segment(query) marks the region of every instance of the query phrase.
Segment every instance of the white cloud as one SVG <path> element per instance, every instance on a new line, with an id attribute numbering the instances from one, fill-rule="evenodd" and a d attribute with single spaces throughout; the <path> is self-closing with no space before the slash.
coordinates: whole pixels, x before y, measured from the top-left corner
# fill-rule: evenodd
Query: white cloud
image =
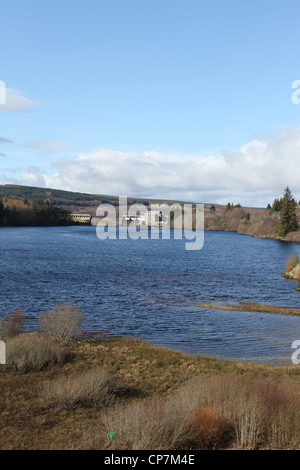
<path id="1" fill-rule="evenodd" d="M 22 146 L 36 151 L 39 156 L 50 156 L 56 154 L 56 153 L 69 147 L 71 145 L 67 143 L 62 141 L 48 140 L 32 140 L 24 143 Z"/>
<path id="2" fill-rule="evenodd" d="M 25 94 L 19 90 L 14 89 L 10 88 L 6 88 L 6 104 L 0 104 L 0 112 L 13 113 L 31 113 L 37 107 L 42 105 L 46 105 L 47 103 L 41 101 L 35 100 L 30 99 L 23 95 Z"/>
<path id="3" fill-rule="evenodd" d="M 198 156 L 194 155 L 166 154 L 150 151 L 140 153 L 103 149 L 87 154 L 80 154 L 73 160 L 61 159 L 55 163 L 55 175 L 38 175 L 33 171 L 22 175 L 21 184 L 34 184 L 34 178 L 43 186 L 89 193 L 146 197 L 167 198 L 178 200 L 227 203 L 228 201 L 245 205 L 264 206 L 275 198 L 282 195 L 285 188 L 288 184 L 297 200 L 300 196 L 300 128 L 287 131 L 267 140 L 256 138 L 234 152 L 224 152 L 221 156 L 211 155 Z"/>

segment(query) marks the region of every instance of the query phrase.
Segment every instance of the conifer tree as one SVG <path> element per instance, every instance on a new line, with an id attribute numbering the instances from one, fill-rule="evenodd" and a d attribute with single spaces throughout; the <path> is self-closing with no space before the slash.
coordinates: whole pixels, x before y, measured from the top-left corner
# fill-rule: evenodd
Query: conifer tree
<path id="1" fill-rule="evenodd" d="M 298 223 L 296 213 L 296 202 L 291 193 L 289 187 L 286 187 L 284 195 L 282 201 L 282 207 L 280 213 L 280 218 L 277 230 L 278 235 L 281 237 L 285 237 L 289 232 L 296 231 L 298 228 Z"/>

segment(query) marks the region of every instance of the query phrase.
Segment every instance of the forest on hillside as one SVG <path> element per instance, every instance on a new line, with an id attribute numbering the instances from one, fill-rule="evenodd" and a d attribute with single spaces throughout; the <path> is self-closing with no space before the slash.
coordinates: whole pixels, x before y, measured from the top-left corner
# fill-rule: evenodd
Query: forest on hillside
<path id="1" fill-rule="evenodd" d="M 50 201 L 36 200 L 31 203 L 26 200 L 22 201 L 11 199 L 0 200 L 0 226 L 51 226 L 70 225 L 72 222 L 70 212 L 64 208 L 53 206 L 48 202 Z"/>

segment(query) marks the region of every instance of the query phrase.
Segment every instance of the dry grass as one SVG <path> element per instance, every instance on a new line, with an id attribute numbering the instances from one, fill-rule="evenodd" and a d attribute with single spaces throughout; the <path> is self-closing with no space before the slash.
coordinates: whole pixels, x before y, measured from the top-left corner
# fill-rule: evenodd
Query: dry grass
<path id="1" fill-rule="evenodd" d="M 62 376 L 46 384 L 41 395 L 41 402 L 44 407 L 50 407 L 58 409 L 65 409 L 70 410 L 82 407 L 92 407 L 97 408 L 114 403 L 116 397 L 124 395 L 127 391 L 127 387 L 118 379 L 110 374 L 102 368 L 95 368 L 83 373 L 66 377 Z"/>
<path id="2" fill-rule="evenodd" d="M 98 443 L 95 437 L 90 444 L 92 448 L 104 448 L 106 440 L 106 434 L 110 432 L 116 432 L 117 436 L 117 443 L 112 443 L 111 448 L 137 450 L 145 450 L 178 449 L 183 448 L 184 444 L 192 437 L 191 427 L 189 425 L 189 416 L 190 408 L 188 403 L 183 403 L 171 398 L 165 399 L 158 397 L 154 397 L 146 401 L 135 401 L 124 406 L 120 405 L 111 409 L 106 410 L 101 419 L 101 426 L 103 430 L 102 436 L 98 436 Z"/>
<path id="3" fill-rule="evenodd" d="M 14 337 L 7 340 L 6 345 L 6 357 L 8 366 L 16 370 L 26 372 L 40 370 L 55 364 L 61 364 L 67 360 L 68 356 L 64 350 L 52 341 L 46 338 L 36 334 L 24 335 Z"/>
<path id="4" fill-rule="evenodd" d="M 134 402 L 107 409 L 100 419 L 102 434 L 85 436 L 83 441 L 85 448 L 96 449 L 107 448 L 106 433 L 115 432 L 118 440 L 108 446 L 112 449 L 144 450 L 201 449 L 297 449 L 300 445 L 300 430 L 297 424 L 300 417 L 300 400 L 295 384 L 289 383 L 289 390 L 275 379 L 265 378 L 252 378 L 231 373 L 219 376 L 207 376 L 195 377 L 186 382 L 178 391 L 163 397 L 154 397 L 149 400 Z"/>
<path id="5" fill-rule="evenodd" d="M 286 307 L 274 306 L 263 304 L 259 304 L 248 302 L 241 302 L 237 305 L 213 305 L 209 303 L 205 303 L 197 304 L 197 307 L 213 309 L 217 309 L 233 311 L 255 312 L 260 313 L 269 313 L 285 315 L 295 315 L 300 316 L 300 310 Z"/>
<path id="6" fill-rule="evenodd" d="M 279 367 L 187 355 L 179 351 L 153 347 L 146 343 L 130 338 L 112 338 L 101 340 L 82 340 L 74 341 L 65 346 L 55 345 L 72 356 L 72 362 L 62 361 L 36 367 L 0 367 L 0 381 L 2 389 L 0 396 L 1 425 L 0 430 L 0 449 L 120 449 L 146 448 L 169 449 L 248 449 L 256 448 L 287 449 L 300 447 L 300 441 L 298 425 L 300 416 L 299 373 L 297 366 Z M 109 393 L 100 393 L 94 376 L 103 374 L 103 368 L 106 372 L 100 381 L 106 377 L 109 383 L 113 382 Z M 12 341 L 27 337 L 29 345 L 39 334 L 30 334 L 7 340 Z M 117 441 L 108 443 L 107 432 L 117 432 Z M 115 381 L 125 385 L 125 389 L 120 390 Z M 43 337 L 53 345 L 53 341 Z M 90 386 L 88 377 L 89 373 L 91 378 Z"/>
<path id="7" fill-rule="evenodd" d="M 180 393 L 184 395 L 189 402 L 193 401 L 200 406 L 213 407 L 219 419 L 224 420 L 230 428 L 234 429 L 234 438 L 231 443 L 231 447 L 246 449 L 266 448 L 275 449 L 294 449 L 300 447 L 300 430 L 296 423 L 300 420 L 300 397 L 297 391 L 298 387 L 295 383 L 289 382 L 285 384 L 273 378 L 252 378 L 245 376 L 227 375 L 192 378 L 183 388 Z"/>
<path id="8" fill-rule="evenodd" d="M 3 318 L 0 318 L 0 339 L 3 340 L 9 335 L 9 328 L 7 320 L 5 317 L 1 317 Z"/>

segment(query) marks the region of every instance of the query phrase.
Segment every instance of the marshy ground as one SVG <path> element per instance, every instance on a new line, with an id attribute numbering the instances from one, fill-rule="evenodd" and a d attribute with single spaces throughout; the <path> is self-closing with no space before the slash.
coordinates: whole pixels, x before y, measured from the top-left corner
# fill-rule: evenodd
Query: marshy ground
<path id="1" fill-rule="evenodd" d="M 181 352 L 152 346 L 141 341 L 127 337 L 73 340 L 70 344 L 61 345 L 38 333 L 20 335 L 7 341 L 9 364 L 0 366 L 1 393 L 0 398 L 0 449 L 153 449 L 291 449 L 300 447 L 300 370 L 297 366 L 281 367 L 187 355 Z M 116 432 L 117 441 L 108 442 L 108 432 Z"/>

